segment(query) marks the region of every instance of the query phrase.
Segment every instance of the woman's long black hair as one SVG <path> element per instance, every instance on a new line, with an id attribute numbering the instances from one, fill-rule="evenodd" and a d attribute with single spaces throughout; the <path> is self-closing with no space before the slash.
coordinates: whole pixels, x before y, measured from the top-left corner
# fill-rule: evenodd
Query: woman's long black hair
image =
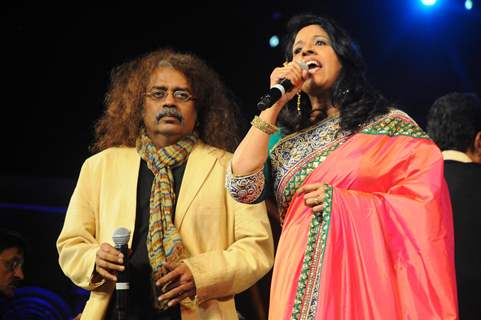
<path id="1" fill-rule="evenodd" d="M 339 76 L 332 89 L 331 98 L 333 105 L 339 108 L 341 119 L 340 123 L 341 129 L 353 133 L 359 130 L 360 126 L 377 116 L 387 113 L 389 105 L 388 101 L 370 85 L 366 78 L 364 61 L 358 47 L 347 33 L 333 21 L 327 18 L 310 14 L 301 14 L 292 17 L 288 22 L 285 43 L 285 61 L 291 61 L 293 57 L 292 50 L 296 35 L 303 28 L 310 25 L 319 25 L 328 35 L 332 46 L 342 66 Z M 281 111 L 279 118 L 279 124 L 286 134 L 308 127 L 312 124 L 309 119 L 309 114 L 312 109 L 309 99 L 305 93 L 301 92 L 301 114 L 298 115 L 296 98 L 289 102 L 288 106 Z M 318 121 L 322 120 L 325 116 L 318 117 Z"/>

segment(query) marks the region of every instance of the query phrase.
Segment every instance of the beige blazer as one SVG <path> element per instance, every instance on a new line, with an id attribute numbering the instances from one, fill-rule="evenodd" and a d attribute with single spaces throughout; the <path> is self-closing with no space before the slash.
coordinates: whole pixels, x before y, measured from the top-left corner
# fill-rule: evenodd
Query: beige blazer
<path id="1" fill-rule="evenodd" d="M 227 164 L 232 154 L 199 142 L 194 148 L 188 159 L 176 207 L 175 224 L 191 257 L 184 261 L 192 271 L 197 289 L 197 299 L 192 303 L 182 303 L 182 319 L 237 319 L 233 295 L 248 288 L 269 271 L 273 263 L 273 242 L 265 204 L 249 205 L 238 203 L 231 198 L 225 188 L 225 175 Z M 114 287 L 113 282 L 92 283 L 91 277 L 95 264 L 95 254 L 102 242 L 112 243 L 112 233 L 116 227 L 126 227 L 133 233 L 135 225 L 137 182 L 141 159 L 134 148 L 109 148 L 87 159 L 83 164 L 77 184 L 69 204 L 63 228 L 57 241 L 60 265 L 64 273 L 78 286 L 92 291 L 82 314 L 82 319 L 103 319 Z"/>

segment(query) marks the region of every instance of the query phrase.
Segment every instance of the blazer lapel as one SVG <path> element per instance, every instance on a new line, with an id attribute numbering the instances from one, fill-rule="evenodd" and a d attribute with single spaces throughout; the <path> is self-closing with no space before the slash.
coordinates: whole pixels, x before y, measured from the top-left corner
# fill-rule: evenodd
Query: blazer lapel
<path id="1" fill-rule="evenodd" d="M 131 236 L 129 240 L 129 246 L 131 247 L 133 238 L 133 234 L 135 226 L 137 198 L 137 190 L 139 171 L 141 159 L 135 148 L 124 148 L 125 152 L 120 153 L 118 159 L 121 164 L 117 173 L 118 174 L 123 177 L 123 183 L 125 187 L 123 189 L 125 193 L 121 198 L 124 215 L 123 213 L 119 218 L 121 221 L 119 226 L 127 227 L 131 232 Z"/>
<path id="2" fill-rule="evenodd" d="M 198 193 L 215 164 L 216 158 L 210 154 L 203 143 L 198 143 L 194 148 L 189 156 L 183 178 L 180 191 L 178 196 L 175 215 L 175 223 L 178 229 L 180 229 L 185 216 L 195 197 Z"/>

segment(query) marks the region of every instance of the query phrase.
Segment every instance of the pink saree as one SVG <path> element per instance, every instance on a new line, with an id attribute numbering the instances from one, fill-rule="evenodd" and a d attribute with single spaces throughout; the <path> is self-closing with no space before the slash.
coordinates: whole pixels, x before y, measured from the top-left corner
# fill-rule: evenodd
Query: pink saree
<path id="1" fill-rule="evenodd" d="M 284 190 L 295 175 L 313 162 L 317 163 L 301 184 L 324 182 L 330 185 L 323 215 L 312 214 L 312 209 L 304 205 L 303 195 L 294 195 L 284 217 L 282 233 L 278 245 L 271 286 L 269 319 L 457 319 L 457 307 L 454 268 L 453 231 L 450 200 L 443 176 L 443 160 L 440 152 L 415 123 L 401 112 L 394 112 L 378 120 L 351 137 L 343 137 L 326 144 L 292 169 L 279 184 L 278 189 Z"/>

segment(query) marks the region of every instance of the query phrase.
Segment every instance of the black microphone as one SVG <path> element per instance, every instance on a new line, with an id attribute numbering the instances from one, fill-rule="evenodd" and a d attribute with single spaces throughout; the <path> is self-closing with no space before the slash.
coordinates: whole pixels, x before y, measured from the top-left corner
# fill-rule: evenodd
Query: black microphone
<path id="1" fill-rule="evenodd" d="M 112 238 L 115 245 L 115 248 L 123 254 L 123 261 L 124 271 L 118 271 L 117 276 L 115 306 L 116 319 L 120 320 L 124 320 L 128 319 L 128 304 L 129 286 L 128 263 L 128 242 L 130 238 L 130 231 L 126 228 L 120 227 L 114 230 Z"/>
<path id="2" fill-rule="evenodd" d="M 258 101 L 257 108 L 261 111 L 266 109 L 271 106 L 282 97 L 285 93 L 290 91 L 294 87 L 289 79 L 282 79 L 279 84 L 277 84 L 270 88 L 269 92 L 261 97 L 259 103 Z M 302 61 L 295 61 L 303 70 L 308 70 L 308 66 Z"/>

